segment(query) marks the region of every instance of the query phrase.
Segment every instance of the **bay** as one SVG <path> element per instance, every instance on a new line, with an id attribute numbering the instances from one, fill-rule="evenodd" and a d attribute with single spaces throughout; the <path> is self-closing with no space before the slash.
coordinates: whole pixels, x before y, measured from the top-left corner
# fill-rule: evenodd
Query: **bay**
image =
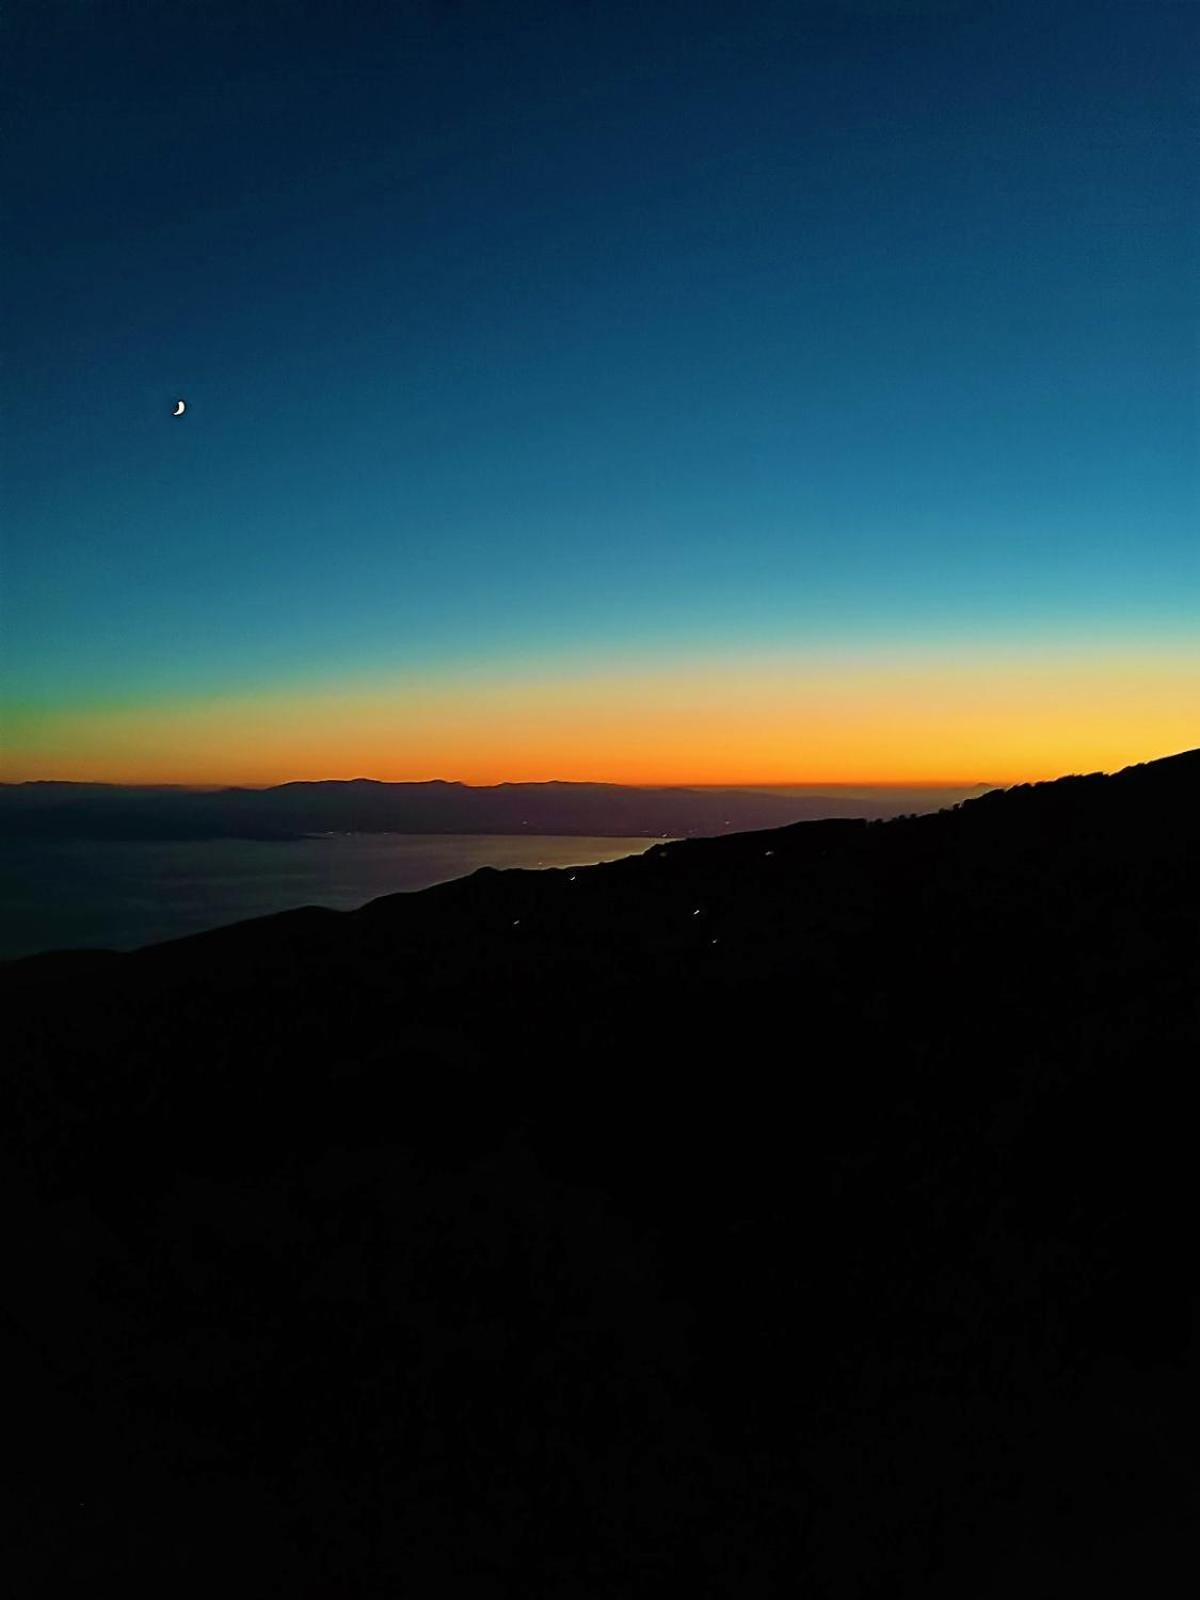
<path id="1" fill-rule="evenodd" d="M 418 890 L 468 874 L 481 867 L 527 868 L 587 865 L 641 853 L 658 841 L 652 838 L 486 835 L 346 834 L 290 841 L 217 840 L 205 841 L 0 843 L 0 960 L 56 949 L 128 949 L 306 905 L 350 910 L 387 893 Z"/>

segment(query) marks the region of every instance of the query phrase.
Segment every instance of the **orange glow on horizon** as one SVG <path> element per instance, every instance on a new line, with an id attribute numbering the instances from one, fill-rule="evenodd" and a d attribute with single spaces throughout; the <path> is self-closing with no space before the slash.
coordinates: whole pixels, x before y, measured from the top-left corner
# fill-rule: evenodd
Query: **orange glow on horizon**
<path id="1" fill-rule="evenodd" d="M 265 785 L 303 779 L 368 777 L 388 781 L 452 780 L 476 785 L 557 780 L 647 785 L 1003 785 L 1124 766 L 1200 745 L 1200 658 L 1177 651 L 1082 652 L 1017 650 L 985 660 L 820 661 L 782 658 L 523 677 L 485 672 L 399 677 L 391 683 L 352 681 L 340 686 L 46 709 L 6 717 L 4 780 L 61 779 L 98 782 Z"/>

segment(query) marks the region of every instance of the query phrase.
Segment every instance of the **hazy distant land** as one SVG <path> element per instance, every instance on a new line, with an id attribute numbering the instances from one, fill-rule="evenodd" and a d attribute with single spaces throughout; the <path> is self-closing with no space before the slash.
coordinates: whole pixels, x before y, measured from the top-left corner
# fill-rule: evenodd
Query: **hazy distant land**
<path id="1" fill-rule="evenodd" d="M 728 789 L 697 786 L 647 788 L 599 783 L 521 783 L 479 786 L 443 781 L 389 783 L 358 779 L 346 781 L 294 782 L 262 789 L 233 787 L 220 789 L 43 782 L 0 785 L 0 835 L 9 839 L 172 840 L 229 838 L 291 839 L 331 832 L 438 834 L 546 834 L 631 837 L 703 836 L 765 828 L 830 817 L 883 818 L 940 809 L 983 791 L 989 786 L 798 786 Z"/>

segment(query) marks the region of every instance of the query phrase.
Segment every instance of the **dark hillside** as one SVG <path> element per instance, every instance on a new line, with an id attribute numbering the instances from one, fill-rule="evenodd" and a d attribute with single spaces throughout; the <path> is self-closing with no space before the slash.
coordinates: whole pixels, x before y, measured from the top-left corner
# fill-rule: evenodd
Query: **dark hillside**
<path id="1" fill-rule="evenodd" d="M 993 793 L 948 812 L 887 822 L 831 821 L 666 845 L 627 861 L 567 872 L 492 871 L 347 913 L 301 911 L 126 955 L 55 955 L 0 967 L 7 1037 L 4 1179 L 17 1236 L 7 1281 L 6 1368 L 23 1402 L 14 1563 L 25 1594 L 58 1594 L 108 1581 L 133 1594 L 544 1596 L 991 1596 L 1162 1591 L 1189 1549 L 1190 1445 L 1183 1423 L 1195 1278 L 1187 1214 L 1185 1097 L 1200 1057 L 1200 751 L 1121 772 Z"/>

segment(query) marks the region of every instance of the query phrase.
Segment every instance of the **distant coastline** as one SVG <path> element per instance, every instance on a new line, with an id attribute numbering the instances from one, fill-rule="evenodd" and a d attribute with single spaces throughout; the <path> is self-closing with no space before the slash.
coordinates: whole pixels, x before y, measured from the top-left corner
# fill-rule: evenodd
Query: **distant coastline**
<path id="1" fill-rule="evenodd" d="M 941 809 L 980 793 L 984 786 L 796 786 L 731 789 L 702 787 L 645 788 L 625 785 L 553 782 L 478 786 L 450 782 L 390 783 L 358 779 L 290 783 L 262 789 L 116 785 L 47 781 L 0 785 L 0 835 L 11 840 L 174 841 L 232 838 L 259 841 L 293 841 L 353 833 L 523 835 L 650 837 L 706 836 L 776 827 L 799 821 L 851 816 L 875 819 Z"/>

